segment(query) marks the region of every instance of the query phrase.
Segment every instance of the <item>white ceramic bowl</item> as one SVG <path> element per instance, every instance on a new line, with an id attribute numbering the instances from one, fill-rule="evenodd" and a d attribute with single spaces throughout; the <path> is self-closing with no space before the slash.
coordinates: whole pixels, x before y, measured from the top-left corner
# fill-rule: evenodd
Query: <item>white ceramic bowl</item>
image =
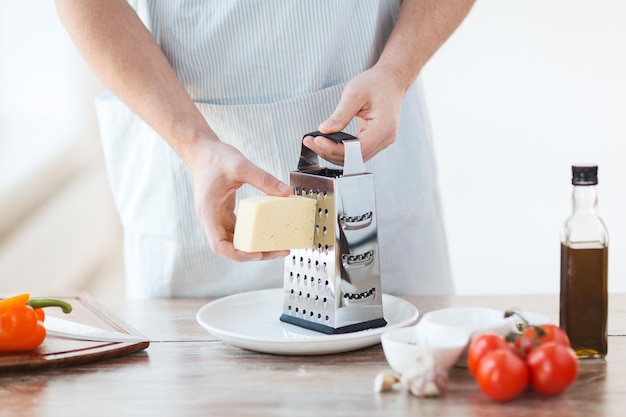
<path id="1" fill-rule="evenodd" d="M 385 356 L 392 369 L 401 374 L 415 364 L 425 345 L 434 353 L 436 363 L 446 372 L 458 359 L 469 342 L 469 333 L 463 329 L 440 326 L 429 326 L 428 331 L 423 332 L 419 331 L 418 344 L 411 343 L 411 341 L 418 325 L 394 330 L 382 334 L 381 341 Z"/>
<path id="2" fill-rule="evenodd" d="M 515 315 L 508 318 L 504 318 L 504 311 L 495 309 L 479 307 L 456 307 L 430 311 L 432 312 L 425 313 L 419 323 L 424 328 L 435 326 L 444 326 L 464 330 L 470 333 L 470 341 L 481 334 L 488 333 L 495 333 L 505 336 L 511 332 L 519 333 L 517 324 L 521 323 L 521 319 Z M 536 325 L 550 322 L 549 318 L 542 314 L 527 312 L 520 313 L 527 319 L 530 324 Z M 455 364 L 460 367 L 467 367 L 467 346 L 461 353 Z"/>
<path id="3" fill-rule="evenodd" d="M 469 332 L 472 338 L 487 332 L 496 333 L 505 336 L 510 332 L 517 331 L 514 318 L 504 318 L 504 312 L 496 309 L 477 307 L 456 307 L 431 311 L 425 314 L 420 322 L 463 329 Z"/>

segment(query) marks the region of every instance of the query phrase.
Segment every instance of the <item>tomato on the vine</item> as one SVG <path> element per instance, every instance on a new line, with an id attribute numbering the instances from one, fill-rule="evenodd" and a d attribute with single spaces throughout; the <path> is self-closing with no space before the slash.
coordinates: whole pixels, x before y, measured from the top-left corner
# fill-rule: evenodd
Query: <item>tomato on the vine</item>
<path id="1" fill-rule="evenodd" d="M 470 345 L 468 352 L 468 367 L 471 374 L 475 375 L 478 364 L 482 357 L 489 352 L 498 349 L 510 349 L 511 347 L 509 343 L 504 338 L 498 334 L 492 333 L 485 333 L 474 338 Z"/>
<path id="2" fill-rule="evenodd" d="M 477 365 L 475 377 L 479 387 L 483 393 L 493 400 L 502 402 L 511 400 L 519 395 L 527 386 L 529 377 L 528 372 L 528 367 L 522 358 L 508 348 L 502 348 L 487 352 L 480 360 Z"/>
<path id="3" fill-rule="evenodd" d="M 565 331 L 559 327 L 551 324 L 536 325 L 529 326 L 520 334 L 510 333 L 506 338 L 497 334 L 489 333 L 480 335 L 471 342 L 468 352 L 468 367 L 482 392 L 494 401 L 508 401 L 516 397 L 528 387 L 539 394 L 548 395 L 557 395 L 564 391 L 578 378 L 578 360 Z"/>
<path id="4" fill-rule="evenodd" d="M 556 395 L 562 392 L 566 389 L 576 380 L 578 373 L 578 360 L 574 351 L 570 347 L 554 342 L 547 342 L 531 350 L 526 359 L 529 372 L 529 383 L 531 388 L 538 393 L 546 395 Z"/>
<path id="5" fill-rule="evenodd" d="M 525 329 L 522 334 L 515 338 L 515 347 L 518 352 L 523 355 L 527 355 L 532 350 L 548 342 L 552 342 L 569 347 L 570 343 L 569 339 L 565 331 L 559 327 L 552 324 L 545 324 L 538 326 L 530 326 Z"/>

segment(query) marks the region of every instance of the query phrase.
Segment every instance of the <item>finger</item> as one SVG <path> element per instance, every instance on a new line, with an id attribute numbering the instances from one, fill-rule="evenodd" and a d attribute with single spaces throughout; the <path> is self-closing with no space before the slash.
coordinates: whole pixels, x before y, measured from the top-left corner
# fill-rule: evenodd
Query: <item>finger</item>
<path id="1" fill-rule="evenodd" d="M 216 254 L 238 262 L 258 261 L 271 259 L 279 257 L 284 257 L 288 255 L 290 251 L 260 252 L 248 252 L 237 250 L 233 244 L 233 234 L 222 229 L 219 233 L 218 239 L 213 242 L 210 242 L 211 251 Z"/>
<path id="2" fill-rule="evenodd" d="M 336 165 L 343 165 L 344 157 L 344 145 L 322 136 L 313 137 L 309 136 L 303 139 L 303 144 L 324 159 Z"/>
<path id="3" fill-rule="evenodd" d="M 217 248 L 215 253 L 235 261 L 242 262 L 254 261 L 269 260 L 279 258 L 283 258 L 289 255 L 290 251 L 289 250 L 258 252 L 246 252 L 235 249 L 231 241 L 220 241 Z"/>
<path id="4" fill-rule="evenodd" d="M 229 258 L 239 262 L 258 261 L 275 259 L 279 258 L 283 258 L 289 255 L 290 251 L 281 251 L 259 252 L 246 252 L 238 250 L 233 248 L 235 252 L 229 253 Z"/>
<path id="5" fill-rule="evenodd" d="M 358 137 L 360 138 L 364 162 L 367 162 L 380 152 L 395 142 L 397 134 L 397 131 L 393 125 L 389 126 L 380 126 L 377 123 L 369 122 L 366 127 L 359 131 Z"/>
<path id="6" fill-rule="evenodd" d="M 290 195 L 292 191 L 291 187 L 278 179 L 269 173 L 256 166 L 253 164 L 249 164 L 247 171 L 243 174 L 245 181 L 242 181 L 249 184 L 263 192 L 269 195 L 280 196 L 285 196 Z"/>
<path id="7" fill-rule="evenodd" d="M 254 260 L 260 260 L 262 256 L 259 254 L 246 254 L 243 252 L 239 253 L 233 246 L 233 240 L 235 221 L 235 215 L 223 206 L 219 207 L 215 207 L 210 211 L 200 217 L 209 245 L 210 249 L 214 254 L 225 257 L 229 259 L 237 261 Z"/>
<path id="8" fill-rule="evenodd" d="M 378 139 L 379 137 L 377 133 L 372 129 L 365 128 L 365 129 L 359 131 L 358 137 L 359 137 L 363 159 L 364 163 L 368 161 L 379 152 L 380 141 Z"/>
<path id="9" fill-rule="evenodd" d="M 209 227 L 207 223 L 202 222 L 208 239 L 211 251 L 216 254 L 232 260 L 241 262 L 266 260 L 280 257 L 284 257 L 288 255 L 290 251 L 252 252 L 247 252 L 238 250 L 233 246 L 234 229 L 236 217 L 233 213 L 228 211 L 220 216 L 219 211 L 213 215 L 220 220 L 216 228 Z"/>
<path id="10" fill-rule="evenodd" d="M 290 251 L 288 250 L 282 250 L 280 251 L 275 251 L 261 252 L 262 256 L 262 260 L 268 260 L 280 258 L 284 258 L 289 255 Z"/>
<path id="11" fill-rule="evenodd" d="M 248 252 L 240 251 L 234 248 L 232 241 L 228 241 L 224 240 L 219 242 L 215 248 L 211 245 L 212 251 L 216 254 L 238 262 L 259 261 L 263 259 L 263 253 L 259 252 Z"/>
<path id="12" fill-rule="evenodd" d="M 344 89 L 342 96 L 334 112 L 323 122 L 318 126 L 318 130 L 323 133 L 332 133 L 340 131 L 347 127 L 350 122 L 358 113 L 362 108 L 364 104 L 359 95 L 350 92 Z"/>

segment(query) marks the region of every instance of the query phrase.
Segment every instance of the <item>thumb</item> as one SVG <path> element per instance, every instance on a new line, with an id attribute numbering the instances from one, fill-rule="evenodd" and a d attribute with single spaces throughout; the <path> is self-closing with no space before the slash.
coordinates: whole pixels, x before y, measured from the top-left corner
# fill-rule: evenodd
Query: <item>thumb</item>
<path id="1" fill-rule="evenodd" d="M 269 173 L 253 165 L 252 166 L 248 175 L 248 183 L 263 192 L 269 195 L 280 196 L 287 196 L 291 194 L 291 187 L 278 179 Z"/>
<path id="2" fill-rule="evenodd" d="M 342 97 L 335 110 L 327 119 L 318 126 L 318 130 L 324 134 L 338 132 L 346 128 L 351 121 L 358 113 L 361 109 L 361 104 L 357 101 L 353 97 L 349 99 L 345 93 Z"/>

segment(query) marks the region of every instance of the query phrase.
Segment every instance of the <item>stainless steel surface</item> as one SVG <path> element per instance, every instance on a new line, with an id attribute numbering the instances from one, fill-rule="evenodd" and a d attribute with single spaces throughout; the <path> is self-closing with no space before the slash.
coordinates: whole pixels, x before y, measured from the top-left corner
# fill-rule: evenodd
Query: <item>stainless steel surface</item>
<path id="1" fill-rule="evenodd" d="M 317 213 L 314 248 L 293 250 L 285 262 L 283 320 L 291 323 L 316 330 L 333 333 L 338 329 L 362 330 L 359 324 L 374 327 L 384 325 L 383 315 L 376 215 L 376 204 L 373 174 L 365 172 L 359 139 L 343 133 L 340 138 L 344 145 L 345 161 L 343 170 L 320 167 L 318 156 L 303 145 L 297 171 L 290 173 L 290 181 L 294 194 L 317 199 Z"/>

